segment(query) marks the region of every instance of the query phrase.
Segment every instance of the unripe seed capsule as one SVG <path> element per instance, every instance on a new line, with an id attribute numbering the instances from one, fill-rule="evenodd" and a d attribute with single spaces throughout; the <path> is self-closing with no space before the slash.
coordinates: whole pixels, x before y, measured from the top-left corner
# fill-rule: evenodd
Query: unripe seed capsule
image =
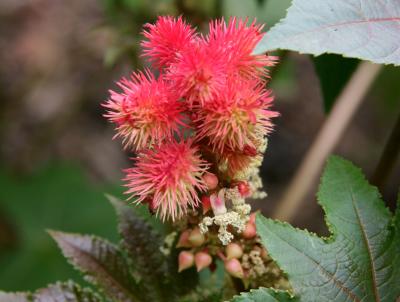
<path id="1" fill-rule="evenodd" d="M 190 230 L 186 230 L 182 232 L 179 238 L 178 242 L 176 246 L 178 248 L 187 247 L 191 247 L 191 245 L 189 241 Z"/>
<path id="2" fill-rule="evenodd" d="M 237 259 L 241 258 L 243 254 L 243 250 L 241 246 L 239 244 L 235 243 L 232 243 L 228 244 L 225 250 L 227 259 L 229 259 L 227 260 L 235 258 Z"/>
<path id="3" fill-rule="evenodd" d="M 207 267 L 212 263 L 212 257 L 207 253 L 203 251 L 195 254 L 195 264 L 198 272 Z"/>
<path id="4" fill-rule="evenodd" d="M 256 228 L 254 224 L 249 221 L 246 225 L 245 229 L 242 233 L 241 235 L 245 238 L 248 239 L 254 238 L 256 235 Z"/>
<path id="5" fill-rule="evenodd" d="M 194 257 L 193 253 L 186 251 L 181 251 L 178 257 L 178 272 L 180 272 L 184 270 L 189 268 L 194 265 Z"/>
<path id="6" fill-rule="evenodd" d="M 206 184 L 209 190 L 214 190 L 217 186 L 219 181 L 216 175 L 212 173 L 205 173 L 202 178 L 203 178 L 203 180 Z"/>
<path id="7" fill-rule="evenodd" d="M 199 228 L 194 228 L 190 233 L 188 240 L 190 244 L 194 247 L 198 247 L 202 245 L 205 241 L 205 236 L 201 233 Z"/>
<path id="8" fill-rule="evenodd" d="M 226 270 L 231 276 L 242 279 L 244 276 L 243 268 L 242 268 L 241 264 L 238 260 L 234 258 L 234 259 L 227 260 L 224 265 Z"/>

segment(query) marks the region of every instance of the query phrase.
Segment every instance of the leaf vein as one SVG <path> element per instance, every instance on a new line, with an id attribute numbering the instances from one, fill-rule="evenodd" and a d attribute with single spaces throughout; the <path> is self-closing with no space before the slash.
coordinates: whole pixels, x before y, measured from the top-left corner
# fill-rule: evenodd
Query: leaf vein
<path id="1" fill-rule="evenodd" d="M 365 230 L 364 223 L 360 215 L 359 210 L 354 197 L 353 191 L 350 187 L 350 192 L 352 203 L 359 225 L 363 238 L 365 244 L 367 249 L 370 264 L 371 268 L 370 267 L 372 277 L 373 287 L 374 296 L 375 296 L 377 302 L 380 302 L 381 300 L 377 289 L 376 272 L 375 264 L 372 257 L 372 252 L 369 240 Z"/>
<path id="2" fill-rule="evenodd" d="M 274 232 L 273 235 L 277 236 L 277 237 L 291 247 L 310 260 L 314 263 L 317 268 L 327 277 L 333 281 L 338 287 L 343 292 L 354 301 L 361 302 L 361 298 L 360 300 L 356 295 L 331 273 L 323 267 L 320 263 L 310 256 L 306 254 L 295 246 Z"/>

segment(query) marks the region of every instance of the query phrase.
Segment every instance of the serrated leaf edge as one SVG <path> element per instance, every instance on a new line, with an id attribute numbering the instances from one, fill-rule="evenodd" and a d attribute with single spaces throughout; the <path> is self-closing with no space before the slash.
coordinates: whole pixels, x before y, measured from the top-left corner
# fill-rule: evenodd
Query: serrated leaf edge
<path id="1" fill-rule="evenodd" d="M 286 293 L 289 297 L 289 299 L 293 299 L 297 297 L 287 290 L 279 290 L 275 288 L 272 287 L 268 288 L 264 287 L 260 287 L 255 289 L 250 289 L 250 291 L 248 292 L 241 292 L 240 294 L 233 296 L 231 300 L 235 300 L 233 299 L 238 298 L 244 297 L 250 294 L 252 294 L 256 291 L 261 290 L 272 291 L 275 293 Z M 280 301 L 276 299 L 276 301 L 277 301 L 279 302 Z M 225 301 L 228 302 L 230 301 Z"/>
<path id="2" fill-rule="evenodd" d="M 104 238 L 94 235 L 89 234 L 84 234 L 69 232 L 65 232 L 48 229 L 46 230 L 56 243 L 60 249 L 63 255 L 67 260 L 67 261 L 75 270 L 79 272 L 86 281 L 89 281 L 97 287 L 104 295 L 108 296 L 107 290 L 100 284 L 96 280 L 92 275 L 92 274 L 72 262 L 72 258 L 65 255 L 63 250 L 59 243 L 54 234 L 64 234 L 74 236 L 86 236 L 92 238 L 90 239 L 98 240 L 102 241 L 116 249 L 120 253 L 122 254 L 118 246 L 112 243 L 108 240 Z M 134 301 L 140 302 L 141 301 L 130 289 L 123 286 L 119 284 L 119 282 L 112 277 L 112 278 L 119 288 L 122 287 L 126 295 Z M 128 272 L 132 275 L 131 276 L 133 281 L 136 281 L 129 268 Z M 107 269 L 104 270 L 107 271 Z"/>

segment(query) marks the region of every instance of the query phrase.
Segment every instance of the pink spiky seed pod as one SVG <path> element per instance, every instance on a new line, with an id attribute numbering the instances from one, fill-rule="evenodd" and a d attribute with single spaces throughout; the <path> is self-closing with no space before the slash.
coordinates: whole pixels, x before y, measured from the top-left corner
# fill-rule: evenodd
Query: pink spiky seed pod
<path id="1" fill-rule="evenodd" d="M 255 47 L 262 38 L 265 33 L 262 33 L 263 25 L 257 25 L 255 19 L 250 23 L 248 19 L 242 20 L 232 16 L 227 23 L 222 19 L 211 21 L 209 27 L 209 33 L 206 38 L 208 42 L 209 47 L 215 51 L 221 53 L 228 53 L 227 58 L 228 71 L 232 74 L 239 74 L 246 78 L 253 78 L 265 75 L 267 75 L 266 67 L 275 65 L 278 57 L 262 55 L 254 55 L 253 52 Z"/>
<path id="2" fill-rule="evenodd" d="M 242 153 L 250 147 L 255 148 L 260 138 L 268 134 L 272 128 L 271 118 L 278 116 L 278 113 L 269 109 L 273 100 L 270 91 L 264 89 L 260 83 L 255 81 L 244 81 L 236 78 L 230 80 L 225 88 L 210 102 L 206 104 L 198 110 L 198 119 L 195 121 L 197 126 L 196 140 L 208 139 L 211 145 L 212 149 L 222 155 L 226 152 L 237 152 Z"/>
<path id="3" fill-rule="evenodd" d="M 111 95 L 108 101 L 103 104 L 108 110 L 105 116 L 116 125 L 117 132 L 116 137 L 122 137 L 125 147 L 130 147 L 135 150 L 139 150 L 172 138 L 175 133 L 178 133 L 181 127 L 186 127 L 182 116 L 184 108 L 174 90 L 169 87 L 162 77 L 156 78 L 148 71 L 145 72 L 133 73 L 129 79 L 123 78 L 118 84 L 123 92 L 110 91 Z"/>
<path id="4" fill-rule="evenodd" d="M 186 251 L 182 251 L 179 253 L 178 260 L 178 272 L 180 272 L 189 268 L 193 266 L 194 264 L 194 256 L 192 252 Z"/>
<path id="5" fill-rule="evenodd" d="M 190 108 L 200 105 L 201 106 L 207 102 L 212 101 L 215 95 L 224 88 L 227 76 L 226 65 L 226 60 L 224 53 L 216 52 L 207 45 L 203 40 L 199 40 L 197 44 L 191 48 L 187 48 L 179 54 L 175 63 L 170 65 L 166 77 L 173 83 L 177 90 L 181 92 L 181 96 L 187 100 Z"/>
<path id="6" fill-rule="evenodd" d="M 204 251 L 200 251 L 195 254 L 195 263 L 197 270 L 197 272 L 199 272 L 205 268 L 209 267 L 210 266 L 212 262 L 212 258 L 208 253 Z"/>
<path id="7" fill-rule="evenodd" d="M 128 187 L 127 194 L 131 194 L 131 198 L 135 198 L 134 203 L 140 203 L 149 198 L 151 198 L 157 215 L 163 220 L 169 217 L 173 221 L 185 214 L 189 208 L 195 208 L 199 205 L 200 201 L 198 194 L 202 191 L 206 191 L 206 186 L 202 178 L 209 165 L 199 156 L 198 148 L 192 145 L 192 141 L 188 140 L 179 142 L 173 141 L 157 146 L 152 149 L 141 150 L 136 159 L 136 165 L 132 168 L 126 170 L 126 186 Z"/>
<path id="8" fill-rule="evenodd" d="M 142 41 L 141 45 L 143 49 L 143 55 L 149 58 L 156 68 L 168 67 L 171 63 L 175 62 L 177 57 L 184 49 L 193 47 L 196 41 L 196 34 L 193 28 L 184 21 L 182 17 L 174 18 L 170 16 L 160 16 L 155 24 L 147 24 L 144 26 L 143 35 L 147 40 Z"/>

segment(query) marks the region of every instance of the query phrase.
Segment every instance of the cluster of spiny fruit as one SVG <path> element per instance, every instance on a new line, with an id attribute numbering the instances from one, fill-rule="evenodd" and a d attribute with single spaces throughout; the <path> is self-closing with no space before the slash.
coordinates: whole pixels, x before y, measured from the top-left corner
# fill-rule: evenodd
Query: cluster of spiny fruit
<path id="1" fill-rule="evenodd" d="M 110 98 L 103 104 L 107 109 L 106 117 L 116 125 L 117 137 L 122 138 L 124 147 L 136 154 L 133 166 L 125 171 L 127 191 L 134 203 L 146 204 L 150 210 L 164 221 L 169 220 L 181 226 L 178 247 L 186 249 L 179 256 L 179 270 L 196 265 L 198 270 L 213 266 L 217 258 L 224 261 L 226 270 L 233 276 L 244 279 L 252 278 L 268 271 L 269 258 L 258 240 L 255 224 L 255 216 L 245 198 L 264 198 L 259 170 L 266 147 L 266 137 L 272 128 L 271 119 L 279 114 L 271 109 L 273 98 L 266 86 L 268 78 L 267 67 L 276 64 L 276 58 L 265 54 L 255 55 L 252 51 L 263 36 L 262 27 L 254 22 L 232 18 L 226 23 L 223 19 L 210 22 L 208 35 L 199 34 L 181 18 L 159 17 L 155 24 L 146 24 L 143 32 L 145 39 L 142 43 L 143 51 L 157 75 L 149 70 L 133 73 L 130 78 L 124 78 L 118 82 L 121 91 L 110 91 Z"/>

